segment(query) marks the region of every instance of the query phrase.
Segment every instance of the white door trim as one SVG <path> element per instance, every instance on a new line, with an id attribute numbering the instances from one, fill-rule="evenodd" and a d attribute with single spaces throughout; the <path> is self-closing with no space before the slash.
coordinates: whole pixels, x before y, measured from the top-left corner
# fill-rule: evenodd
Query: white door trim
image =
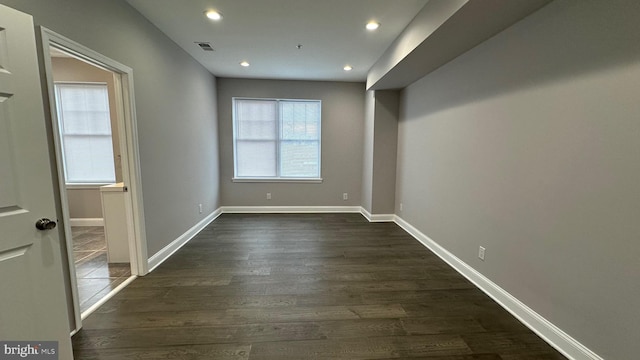
<path id="1" fill-rule="evenodd" d="M 133 85 L 133 70 L 129 67 L 107 57 L 63 36 L 43 27 L 39 27 L 39 49 L 46 82 L 56 159 L 62 159 L 62 149 L 58 126 L 51 58 L 49 54 L 51 47 L 59 48 L 93 65 L 115 73 L 116 105 L 118 113 L 118 121 L 121 151 L 123 179 L 128 189 L 125 198 L 125 206 L 128 217 L 133 220 L 128 229 L 130 241 L 130 247 L 132 275 L 144 275 L 148 273 L 147 249 L 142 192 L 139 149 Z M 67 240 L 71 239 L 70 215 L 68 205 L 68 199 L 64 178 L 64 171 L 61 161 L 57 161 L 59 193 L 61 203 L 65 236 Z M 77 282 L 73 257 L 73 245 L 71 241 L 65 241 L 67 246 L 72 297 L 76 324 L 75 331 L 79 330 L 81 326 L 81 316 L 77 288 Z"/>

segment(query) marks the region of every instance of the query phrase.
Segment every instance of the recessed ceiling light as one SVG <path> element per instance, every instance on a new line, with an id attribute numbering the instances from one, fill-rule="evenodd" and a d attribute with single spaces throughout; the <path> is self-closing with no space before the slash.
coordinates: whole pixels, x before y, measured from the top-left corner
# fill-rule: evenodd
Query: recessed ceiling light
<path id="1" fill-rule="evenodd" d="M 247 61 L 244 61 L 240 62 L 240 65 L 244 67 L 249 67 L 250 65 L 251 64 Z"/>
<path id="2" fill-rule="evenodd" d="M 350 71 L 354 68 L 353 67 L 349 65 L 345 65 L 343 69 L 345 71 Z"/>
<path id="3" fill-rule="evenodd" d="M 209 11 L 205 11 L 205 13 L 206 17 L 212 20 L 220 20 L 222 19 L 222 15 L 218 11 L 212 10 L 207 10 Z"/>
<path id="4" fill-rule="evenodd" d="M 374 21 L 371 21 L 366 24 L 366 29 L 372 31 L 377 29 L 380 25 L 378 22 Z"/>

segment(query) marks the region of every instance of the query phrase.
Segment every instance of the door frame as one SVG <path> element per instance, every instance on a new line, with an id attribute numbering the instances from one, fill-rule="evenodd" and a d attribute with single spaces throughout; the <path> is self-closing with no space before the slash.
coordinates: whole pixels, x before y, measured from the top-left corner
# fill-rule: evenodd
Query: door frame
<path id="1" fill-rule="evenodd" d="M 46 82 L 46 86 L 53 136 L 59 189 L 58 189 L 63 219 L 65 240 L 69 270 L 69 280 L 75 320 L 75 328 L 72 333 L 78 331 L 82 326 L 82 320 L 79 301 L 73 251 L 68 200 L 62 157 L 62 145 L 60 136 L 50 51 L 52 47 L 71 54 L 90 64 L 114 73 L 115 103 L 119 130 L 118 134 L 120 142 L 123 180 L 128 190 L 125 194 L 125 209 L 128 220 L 129 250 L 132 276 L 146 275 L 149 271 L 142 191 L 139 149 L 133 83 L 133 69 L 101 54 L 85 46 L 43 27 L 39 26 L 36 32 Z M 126 286 L 130 281 L 126 281 L 120 287 Z"/>

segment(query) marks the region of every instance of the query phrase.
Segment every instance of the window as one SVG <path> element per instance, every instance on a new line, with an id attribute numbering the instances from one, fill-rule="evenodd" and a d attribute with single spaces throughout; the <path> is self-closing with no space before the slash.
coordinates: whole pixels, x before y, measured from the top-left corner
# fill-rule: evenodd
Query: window
<path id="1" fill-rule="evenodd" d="M 61 134 L 65 176 L 67 184 L 99 184 L 115 182 L 115 174 L 111 127 L 107 88 L 106 84 L 82 83 L 56 83 L 55 87 L 58 112 L 59 126 Z"/>
<path id="2" fill-rule="evenodd" d="M 315 100 L 248 99 L 234 98 L 233 103 L 235 179 L 270 180 L 320 180 L 321 116 L 321 101 Z"/>

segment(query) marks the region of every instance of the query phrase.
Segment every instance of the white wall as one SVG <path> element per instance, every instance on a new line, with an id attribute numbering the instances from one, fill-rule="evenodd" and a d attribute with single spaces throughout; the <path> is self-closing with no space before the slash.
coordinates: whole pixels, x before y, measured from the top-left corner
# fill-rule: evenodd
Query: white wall
<path id="1" fill-rule="evenodd" d="M 34 16 L 34 22 L 84 45 L 133 69 L 141 165 L 146 231 L 149 257 L 154 254 L 219 207 L 218 145 L 216 95 L 216 78 L 123 0 L 103 1 L 61 0 L 0 0 L 4 4 Z M 198 203 L 203 203 L 203 215 L 198 212 Z"/>
<path id="2" fill-rule="evenodd" d="M 638 339 L 640 280 L 640 129 L 640 3 L 628 0 L 612 1 L 556 0 L 527 18 L 406 88 L 402 93 L 398 156 L 396 213 L 590 349 L 607 359 L 635 359 L 640 352 Z M 486 246 L 486 261 L 477 259 L 478 245 Z M 403 202 L 404 210 L 400 213 L 398 203 Z"/>
<path id="3" fill-rule="evenodd" d="M 220 170 L 221 201 L 223 206 L 360 206 L 361 186 L 363 160 L 362 156 L 364 123 L 365 93 L 364 83 L 239 79 L 218 78 L 218 96 L 221 169 Z M 232 182 L 234 172 L 232 110 L 232 97 L 280 98 L 285 99 L 316 99 L 322 101 L 322 150 L 322 183 L 258 183 Z M 341 196 L 345 192 L 349 194 L 349 199 L 345 202 Z M 272 193 L 272 200 L 266 200 L 266 192 Z"/>

